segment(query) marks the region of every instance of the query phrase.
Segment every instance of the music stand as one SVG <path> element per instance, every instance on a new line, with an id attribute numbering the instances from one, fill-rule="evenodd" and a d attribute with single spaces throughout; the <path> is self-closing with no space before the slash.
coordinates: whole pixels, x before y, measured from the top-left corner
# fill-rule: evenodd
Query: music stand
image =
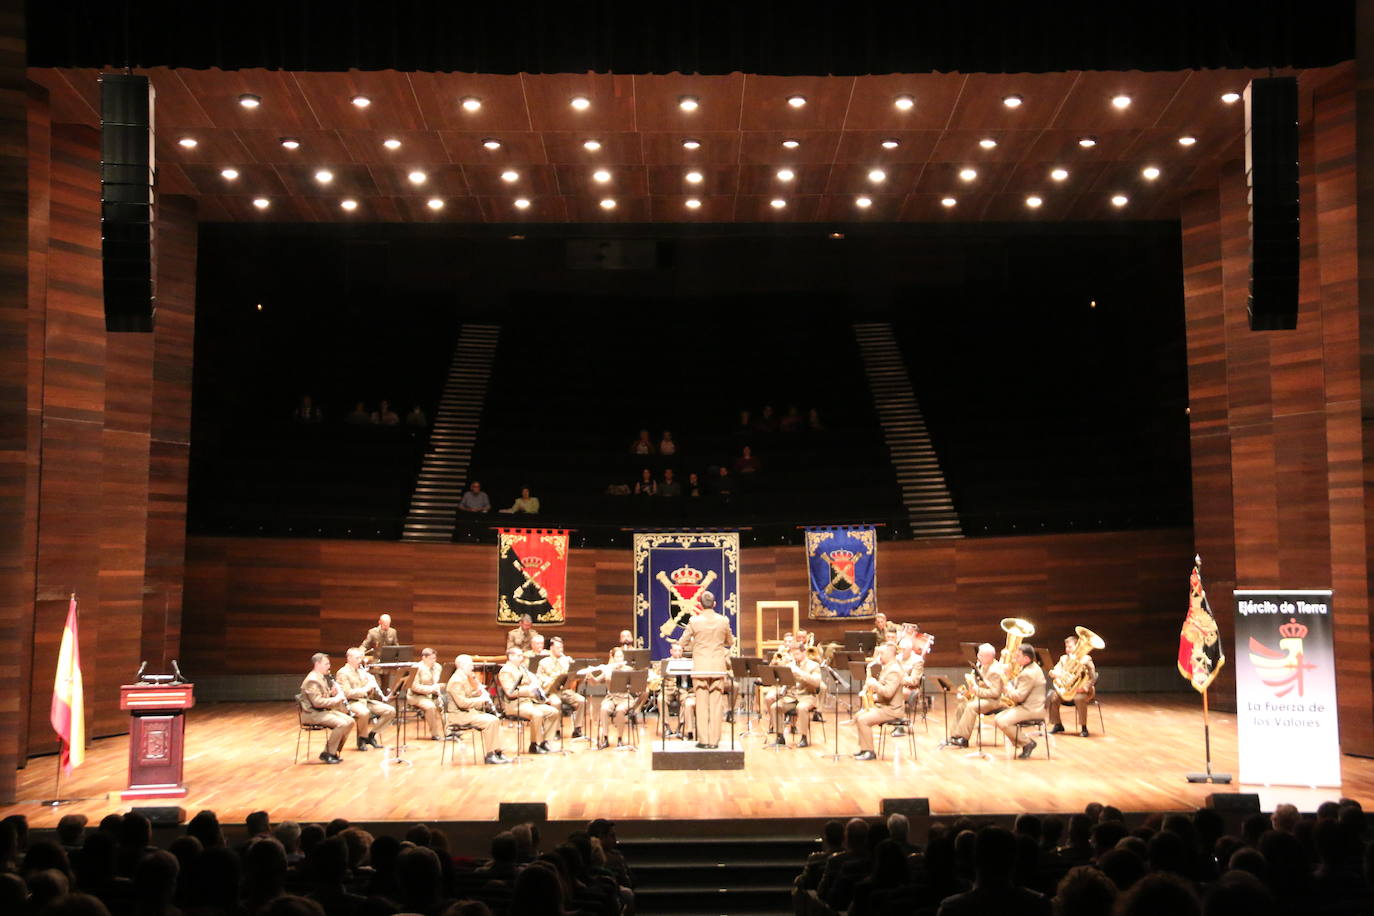
<path id="1" fill-rule="evenodd" d="M 854 706 L 854 696 L 856 692 L 862 693 L 862 685 L 866 683 L 868 676 L 868 663 L 864 661 L 850 661 L 846 667 L 850 676 L 849 694 L 850 698 L 850 722 L 854 720 L 855 715 Z M 857 692 L 855 688 L 856 684 L 861 685 Z"/>
<path id="2" fill-rule="evenodd" d="M 757 678 L 757 686 L 763 690 L 771 688 L 775 689 L 775 704 L 774 709 L 776 709 L 776 690 L 778 683 L 777 673 L 778 669 L 773 666 L 764 664 L 758 666 L 754 673 Z M 763 728 L 763 733 L 765 737 L 765 749 L 775 746 L 767 740 L 773 729 L 773 723 L 770 714 L 770 720 Z M 762 723 L 762 704 L 760 710 L 760 720 Z"/>
<path id="3" fill-rule="evenodd" d="M 632 669 L 643 669 L 647 668 L 650 662 L 651 650 L 646 648 L 642 649 L 638 648 L 622 650 L 625 661 Z"/>
<path id="4" fill-rule="evenodd" d="M 756 677 L 756 666 L 763 663 L 760 657 L 736 656 L 729 659 L 729 664 L 732 682 L 739 681 L 746 682 L 751 678 Z M 736 687 L 732 703 L 742 694 L 745 700 L 744 712 L 746 725 L 743 735 L 747 736 L 753 733 L 751 714 L 751 708 L 754 691 L 745 683 L 740 687 Z"/>
<path id="5" fill-rule="evenodd" d="M 612 672 L 608 689 L 609 694 L 626 693 L 631 697 L 626 713 L 626 725 L 630 726 L 630 717 L 635 715 L 637 705 L 642 701 L 647 685 L 648 669 L 640 669 L 626 670 L 622 669 Z M 637 751 L 637 737 L 634 744 L 620 746 Z M 637 731 L 631 729 L 632 733 L 637 735 Z"/>
<path id="6" fill-rule="evenodd" d="M 835 685 L 834 696 L 834 702 L 832 712 L 832 720 L 835 743 L 835 751 L 833 755 L 828 755 L 830 760 L 837 761 L 845 757 L 839 753 L 839 723 L 838 710 L 840 693 L 843 692 L 843 683 L 838 672 L 831 666 L 823 666 L 823 672 L 828 673 L 833 680 Z M 851 716 L 852 714 L 852 699 L 851 701 Z"/>
<path id="7" fill-rule="evenodd" d="M 384 757 L 382 763 L 387 764 L 410 765 L 411 761 L 400 756 L 402 751 L 409 748 L 405 742 L 404 719 L 395 730 L 395 756 L 391 758 Z M 400 696 L 404 703 L 404 697 L 409 685 L 415 674 L 415 669 L 410 669 L 402 674 L 392 693 L 393 698 Z"/>
<path id="8" fill-rule="evenodd" d="M 847 651 L 859 651 L 870 655 L 876 647 L 877 641 L 877 634 L 872 630 L 846 630 L 843 634 L 843 645 Z"/>
<path id="9" fill-rule="evenodd" d="M 395 645 L 393 646 L 383 646 L 378 648 L 378 663 L 386 663 L 414 661 L 414 645 Z"/>
<path id="10" fill-rule="evenodd" d="M 949 740 L 948 719 L 948 697 L 953 688 L 951 682 L 945 677 L 937 674 L 934 678 L 941 691 L 943 704 L 944 730 L 944 740 L 941 746 L 947 745 Z"/>
<path id="11" fill-rule="evenodd" d="M 555 676 L 544 690 L 547 705 L 554 706 L 558 711 L 560 721 L 558 730 L 559 740 L 559 748 L 552 753 L 560 755 L 566 755 L 570 754 L 565 745 L 565 734 L 563 710 L 563 704 L 559 694 L 565 687 L 572 674 L 571 669 L 569 671 Z"/>

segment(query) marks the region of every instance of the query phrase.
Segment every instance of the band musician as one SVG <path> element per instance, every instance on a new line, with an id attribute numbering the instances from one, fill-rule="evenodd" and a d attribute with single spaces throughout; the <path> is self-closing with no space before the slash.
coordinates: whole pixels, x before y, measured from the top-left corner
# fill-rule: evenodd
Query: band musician
<path id="1" fill-rule="evenodd" d="M 771 686 L 760 688 L 760 714 L 762 718 L 770 723 L 770 728 L 774 721 L 774 709 L 781 689 Z M 796 643 L 795 638 L 792 632 L 786 632 L 782 638 L 782 643 L 768 662 L 769 666 L 788 666 L 792 660 L 791 650 Z"/>
<path id="2" fill-rule="evenodd" d="M 887 642 L 889 634 L 897 634 L 900 628 L 897 624 L 889 621 L 885 613 L 879 612 L 874 615 L 874 623 L 873 630 L 876 640 L 875 645 L 875 649 Z"/>
<path id="3" fill-rule="evenodd" d="M 999 712 L 995 718 L 996 725 L 1019 750 L 1018 759 L 1028 759 L 1038 744 L 1027 735 L 1021 744 L 1017 742 L 1016 723 L 1034 719 L 1042 719 L 1045 715 L 1046 680 L 1043 671 L 1037 662 L 1033 646 L 1022 643 L 1017 650 L 1020 654 L 1020 672 L 1006 684 L 1005 695 L 1014 705 Z"/>
<path id="4" fill-rule="evenodd" d="M 973 730 L 977 725 L 979 715 L 997 712 L 1002 708 L 1000 701 L 1003 691 L 1005 677 L 993 646 L 987 642 L 978 647 L 975 670 L 968 676 L 968 683 L 960 689 L 960 705 L 957 712 L 957 723 L 950 736 L 949 743 L 954 746 L 967 747 Z"/>
<path id="5" fill-rule="evenodd" d="M 438 741 L 443 739 L 442 693 L 444 689 L 442 677 L 442 665 L 437 662 L 437 656 L 434 649 L 426 647 L 421 651 L 421 660 L 416 666 L 414 675 L 407 691 L 407 701 L 411 706 L 421 710 L 432 740 Z"/>
<path id="6" fill-rule="evenodd" d="M 348 710 L 354 717 L 357 729 L 356 738 L 358 750 L 366 750 L 370 747 L 381 748 L 376 733 L 390 725 L 397 715 L 395 707 L 386 702 L 376 679 L 363 668 L 363 651 L 359 648 L 349 648 L 347 652 L 347 661 L 337 674 L 337 681 L 342 687 L 348 702 Z"/>
<path id="7" fill-rule="evenodd" d="M 572 659 L 565 654 L 562 637 L 555 636 L 550 639 L 549 654 L 539 662 L 536 674 L 542 688 L 547 692 L 549 686 L 559 675 L 567 675 Z M 574 729 L 571 737 L 575 740 L 582 737 L 585 723 L 585 712 L 586 698 L 581 694 L 564 686 L 555 696 L 549 696 L 551 703 L 556 702 L 572 709 L 572 718 Z"/>
<path id="8" fill-rule="evenodd" d="M 497 678 L 506 715 L 526 719 L 530 724 L 530 741 L 529 754 L 550 754 L 548 742 L 556 729 L 561 718 L 559 710 L 538 698 L 542 692 L 533 675 L 528 669 L 528 660 L 521 648 L 512 645 L 507 651 L 508 662 L 499 670 Z"/>
<path id="9" fill-rule="evenodd" d="M 390 615 L 385 613 L 379 616 L 377 627 L 370 628 L 359 647 L 363 651 L 366 661 L 372 662 L 378 657 L 380 648 L 384 646 L 395 646 L 400 644 L 398 631 L 392 626 L 392 619 Z"/>
<path id="10" fill-rule="evenodd" d="M 532 643 L 533 637 L 539 635 L 537 631 L 533 629 L 533 618 L 527 613 L 521 615 L 518 626 L 508 632 L 507 639 L 507 649 L 514 648 L 519 649 L 526 658 L 531 658 L 534 654 Z"/>
<path id="11" fill-rule="evenodd" d="M 677 722 L 669 727 L 669 737 L 695 739 L 695 708 L 696 700 L 687 678 L 680 675 L 671 675 L 667 673 L 668 664 L 670 660 L 683 658 L 682 646 L 674 642 L 670 647 L 669 659 L 660 660 L 656 665 L 657 672 L 664 680 L 662 691 L 662 696 L 665 709 L 661 712 Z"/>
<path id="12" fill-rule="evenodd" d="M 822 681 L 821 667 L 818 662 L 807 657 L 805 645 L 797 644 L 791 648 L 791 655 L 787 663 L 797 683 L 778 698 L 775 707 L 777 720 L 775 724 L 776 742 L 779 746 L 786 746 L 783 719 L 786 713 L 795 711 L 796 728 L 799 736 L 796 746 L 800 748 L 808 747 L 812 717 L 811 713 L 817 708 L 818 696 Z"/>
<path id="13" fill-rule="evenodd" d="M 623 649 L 633 649 L 637 647 L 634 637 L 630 630 L 622 630 L 619 634 L 617 645 Z"/>
<path id="14" fill-rule="evenodd" d="M 903 686 L 905 690 L 905 705 L 909 717 L 921 716 L 925 712 L 921 707 L 924 703 L 923 679 L 924 675 L 925 653 L 916 649 L 917 639 L 909 635 L 905 635 L 900 638 L 898 645 L 897 663 L 903 671 Z M 894 736 L 899 736 L 901 732 L 894 732 Z M 921 640 L 923 647 L 926 640 Z"/>
<path id="15" fill-rule="evenodd" d="M 608 692 L 600 706 L 600 738 L 597 744 L 598 749 L 605 749 L 611 746 L 611 739 L 613 734 L 615 747 L 624 746 L 630 713 L 636 708 L 639 699 L 626 692 Z M 625 661 L 623 649 L 618 646 L 611 649 L 606 663 L 597 667 L 591 677 L 594 682 L 609 683 L 613 672 L 631 670 L 631 666 Z"/>
<path id="16" fill-rule="evenodd" d="M 693 681 L 696 698 L 696 712 L 698 720 L 697 747 L 708 749 L 719 748 L 726 698 L 728 651 L 734 644 L 734 635 L 727 618 L 715 612 L 715 595 L 709 591 L 702 591 L 698 597 L 700 613 L 691 618 L 680 641 L 683 651 L 692 651 Z"/>
<path id="17" fill-rule="evenodd" d="M 1061 733 L 1065 731 L 1061 717 L 1061 706 L 1064 701 L 1052 683 L 1061 678 L 1067 678 L 1074 669 L 1074 657 L 1078 642 L 1076 634 L 1064 639 L 1065 653 L 1050 672 L 1051 685 L 1047 688 L 1046 701 L 1046 712 L 1052 733 Z M 1076 709 L 1076 719 L 1081 737 L 1088 737 L 1087 707 L 1095 697 L 1095 688 L 1098 678 L 1098 671 L 1090 654 L 1082 658 L 1077 673 L 1085 675 L 1082 689 L 1070 700 Z"/>
<path id="18" fill-rule="evenodd" d="M 454 724 L 477 729 L 482 739 L 486 765 L 510 763 L 499 747 L 500 741 L 499 717 L 496 713 L 496 707 L 485 687 L 475 673 L 471 656 L 461 654 L 455 658 L 455 670 L 447 685 L 450 709 L 449 720 Z"/>
<path id="19" fill-rule="evenodd" d="M 299 700 L 301 711 L 301 723 L 323 725 L 330 729 L 325 748 L 319 758 L 327 764 L 338 764 L 342 762 L 340 752 L 349 732 L 354 726 L 354 721 L 347 709 L 347 699 L 342 689 L 330 673 L 331 664 L 329 656 L 324 653 L 315 653 L 312 657 L 313 669 L 302 682 Z"/>
<path id="20" fill-rule="evenodd" d="M 872 707 L 864 709 L 854 716 L 860 749 L 855 758 L 864 761 L 877 759 L 874 750 L 873 727 L 886 722 L 901 720 L 904 714 L 903 672 L 896 660 L 896 649 L 891 643 L 880 645 L 877 652 L 877 662 L 881 667 L 877 677 L 870 676 L 865 682 L 864 691 L 873 701 Z"/>

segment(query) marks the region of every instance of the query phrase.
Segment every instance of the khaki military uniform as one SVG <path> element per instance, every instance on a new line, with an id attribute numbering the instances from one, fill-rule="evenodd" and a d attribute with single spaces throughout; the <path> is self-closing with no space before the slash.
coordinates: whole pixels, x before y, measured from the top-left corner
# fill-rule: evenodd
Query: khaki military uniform
<path id="1" fill-rule="evenodd" d="M 360 647 L 363 651 L 367 660 L 372 662 L 379 654 L 378 650 L 384 646 L 394 646 L 399 645 L 399 635 L 397 629 L 393 627 L 385 628 L 378 626 L 370 629 Z"/>
<path id="2" fill-rule="evenodd" d="M 1045 715 L 1046 680 L 1043 671 L 1038 664 L 1032 663 L 1023 667 L 1017 677 L 1007 686 L 1006 693 L 1015 705 L 1000 712 L 995 718 L 996 725 L 1016 747 L 1023 747 L 1032 740 L 1026 735 L 1020 742 L 1016 740 L 1016 723 L 1033 719 L 1042 719 Z"/>
<path id="3" fill-rule="evenodd" d="M 572 659 L 566 654 L 560 657 L 546 656 L 539 662 L 536 674 L 547 693 L 548 685 L 557 677 L 569 671 Z M 554 696 L 550 696 L 551 700 L 557 699 L 560 703 L 572 709 L 573 728 L 581 728 L 585 726 L 585 710 L 586 698 L 577 692 L 565 687 Z M 563 710 L 559 709 L 560 717 Z"/>
<path id="4" fill-rule="evenodd" d="M 862 751 L 874 751 L 873 727 L 882 723 L 899 720 L 904 717 L 904 700 L 902 684 L 903 674 L 901 667 L 894 661 L 879 672 L 874 706 L 855 714 L 853 718 L 857 729 L 859 746 Z"/>
<path id="5" fill-rule="evenodd" d="M 326 752 L 338 755 L 348 734 L 354 725 L 354 720 L 346 710 L 344 698 L 336 695 L 335 687 L 327 681 L 325 676 L 312 671 L 302 682 L 300 696 L 302 710 L 301 719 L 302 723 L 325 725 L 331 729 L 326 741 Z"/>
<path id="6" fill-rule="evenodd" d="M 786 713 L 796 710 L 795 720 L 798 734 L 809 741 L 811 722 L 811 712 L 816 708 L 822 680 L 821 666 L 817 661 L 804 657 L 799 665 L 793 668 L 797 686 L 787 689 L 785 693 L 778 698 L 775 708 L 777 713 L 773 731 L 782 734 L 782 719 Z"/>
<path id="7" fill-rule="evenodd" d="M 684 652 L 692 652 L 693 671 L 714 672 L 728 671 L 728 649 L 733 646 L 734 638 L 728 619 L 712 609 L 701 612 L 690 620 L 680 641 Z M 696 710 L 698 717 L 697 742 L 710 745 L 719 745 L 725 708 L 727 676 L 698 677 L 694 675 L 693 682 L 696 695 Z"/>
<path id="8" fill-rule="evenodd" d="M 379 699 L 380 689 L 372 676 L 345 664 L 336 675 L 337 682 L 341 685 L 348 700 L 348 710 L 354 717 L 357 727 L 358 739 L 367 739 L 373 732 L 382 730 L 396 718 L 395 708 Z M 374 715 L 378 720 L 374 729 L 371 719 Z"/>
<path id="9" fill-rule="evenodd" d="M 456 671 L 446 684 L 450 708 L 448 716 L 451 723 L 477 729 L 482 737 L 485 755 L 489 755 L 498 750 L 500 742 L 499 717 L 491 713 L 487 695 L 483 686 L 473 678 L 469 678 L 460 671 Z"/>
<path id="10" fill-rule="evenodd" d="M 638 703 L 628 692 L 612 693 L 608 692 L 601 702 L 599 720 L 601 737 L 618 744 L 623 740 L 628 730 L 628 716 Z M 625 663 L 617 664 L 608 663 L 603 669 L 603 673 L 597 680 L 609 683 L 613 672 L 631 670 L 631 666 Z"/>
<path id="11" fill-rule="evenodd" d="M 1082 668 L 1088 672 L 1085 688 L 1075 695 L 1071 702 L 1076 708 L 1077 725 L 1080 729 L 1086 726 L 1088 705 L 1095 697 L 1095 685 L 1099 676 L 1094 662 L 1089 654 L 1082 659 Z M 1051 726 L 1062 725 L 1060 706 L 1064 702 L 1052 683 L 1047 686 L 1046 701 L 1046 715 Z M 1066 671 L 1071 663 L 1068 654 L 1062 656 L 1051 673 L 1052 675 Z"/>
<path id="12" fill-rule="evenodd" d="M 551 738 L 561 719 L 559 711 L 552 706 L 534 700 L 537 686 L 533 675 L 523 666 L 513 666 L 508 663 L 502 667 L 497 674 L 503 700 L 503 712 L 509 716 L 516 716 L 530 721 L 530 740 L 534 743 L 546 741 Z"/>
<path id="13" fill-rule="evenodd" d="M 1004 672 L 999 662 L 994 661 L 986 668 L 981 670 L 983 680 L 973 679 L 974 700 L 961 700 L 957 715 L 957 724 L 951 732 L 951 737 L 969 738 L 977 724 L 978 715 L 997 712 L 1002 708 L 1000 700 L 1005 682 Z"/>
<path id="14" fill-rule="evenodd" d="M 527 658 L 533 657 L 532 643 L 533 637 L 540 635 L 537 630 L 532 627 L 527 631 L 518 626 L 508 632 L 507 641 L 507 651 L 511 648 L 519 648 Z"/>
<path id="15" fill-rule="evenodd" d="M 407 692 L 407 703 L 421 710 L 432 737 L 437 740 L 443 738 L 443 719 L 441 709 L 441 695 L 444 688 L 442 680 L 442 665 L 436 662 L 432 665 L 427 665 L 422 662 L 416 668 Z"/>
<path id="16" fill-rule="evenodd" d="M 666 671 L 668 659 L 663 659 L 656 663 L 656 671 L 664 680 L 662 696 L 665 709 L 660 712 L 666 716 L 676 703 L 678 725 L 676 731 L 684 735 L 695 732 L 695 707 L 696 701 L 694 693 L 689 687 L 687 678 L 680 675 L 668 675 Z"/>
<path id="17" fill-rule="evenodd" d="M 879 647 L 886 643 L 889 634 L 896 634 L 900 632 L 900 627 L 892 621 L 889 621 L 882 627 L 875 625 L 872 630 L 876 637 L 875 652 L 877 647 Z"/>
<path id="18" fill-rule="evenodd" d="M 906 690 L 906 707 L 917 716 L 922 712 L 917 705 L 922 699 L 923 680 L 925 663 L 925 658 L 920 652 L 912 651 L 909 656 L 904 658 L 899 651 L 897 662 L 904 672 L 903 686 Z"/>

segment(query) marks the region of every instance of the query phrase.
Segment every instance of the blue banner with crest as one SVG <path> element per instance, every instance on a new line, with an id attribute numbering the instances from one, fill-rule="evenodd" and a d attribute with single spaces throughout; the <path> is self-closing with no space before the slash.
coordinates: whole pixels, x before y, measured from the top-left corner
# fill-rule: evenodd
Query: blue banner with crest
<path id="1" fill-rule="evenodd" d="M 810 588 L 809 617 L 813 619 L 824 618 L 872 618 L 877 611 L 876 586 L 876 529 L 872 526 L 826 526 L 807 528 L 805 532 Z"/>
<path id="2" fill-rule="evenodd" d="M 635 607 L 634 632 L 637 646 L 651 649 L 651 659 L 668 657 L 671 644 L 683 634 L 685 625 L 699 608 L 700 594 L 709 591 L 714 595 L 716 610 L 727 618 L 738 637 L 740 601 L 738 593 L 739 556 L 739 536 L 737 532 L 642 532 L 634 534 Z"/>

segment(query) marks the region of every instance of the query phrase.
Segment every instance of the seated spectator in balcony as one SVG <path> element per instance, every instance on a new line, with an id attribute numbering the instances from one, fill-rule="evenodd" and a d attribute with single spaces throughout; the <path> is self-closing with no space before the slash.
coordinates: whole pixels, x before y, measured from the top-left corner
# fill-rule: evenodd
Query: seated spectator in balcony
<path id="1" fill-rule="evenodd" d="M 705 488 L 697 472 L 690 472 L 686 486 L 685 494 L 688 499 L 699 499 L 706 495 Z"/>
<path id="2" fill-rule="evenodd" d="M 414 405 L 405 417 L 405 424 L 407 427 L 420 429 L 427 427 L 428 423 L 426 414 L 419 405 Z"/>
<path id="3" fill-rule="evenodd" d="M 400 424 L 400 418 L 391 407 L 388 401 L 382 400 L 379 406 L 379 410 L 372 415 L 372 423 L 385 426 L 396 426 Z"/>
<path id="4" fill-rule="evenodd" d="M 644 497 L 649 497 L 657 495 L 658 491 L 658 486 L 649 468 L 642 469 L 640 479 L 635 482 L 634 487 L 634 495 Z"/>
<path id="5" fill-rule="evenodd" d="M 740 409 L 738 420 L 733 432 L 736 438 L 746 438 L 752 435 L 754 430 L 751 411 L 747 409 Z"/>
<path id="6" fill-rule="evenodd" d="M 728 505 L 732 502 L 736 487 L 734 477 L 731 476 L 729 468 L 725 466 L 720 466 L 714 482 L 714 491 L 715 495 L 722 505 Z"/>
<path id="7" fill-rule="evenodd" d="M 677 445 L 670 430 L 664 430 L 658 447 L 658 453 L 663 456 L 671 456 L 676 454 Z"/>
<path id="8" fill-rule="evenodd" d="M 373 423 L 372 414 L 368 412 L 363 401 L 357 401 L 353 410 L 346 418 L 346 423 L 353 425 L 367 425 Z"/>
<path id="9" fill-rule="evenodd" d="M 529 487 L 522 487 L 519 496 L 509 508 L 499 510 L 506 514 L 538 514 L 540 510 L 540 500 L 532 495 Z"/>
<path id="10" fill-rule="evenodd" d="M 491 507 L 488 495 L 482 491 L 480 482 L 472 480 L 468 492 L 464 494 L 459 504 L 459 511 L 476 514 L 489 512 Z"/>
<path id="11" fill-rule="evenodd" d="M 311 395 L 304 394 L 300 403 L 293 412 L 293 419 L 296 423 L 307 424 L 315 424 L 323 421 L 323 415 L 319 408 L 315 406 Z"/>
<path id="12" fill-rule="evenodd" d="M 656 455 L 656 450 L 654 445 L 651 440 L 649 430 L 641 428 L 638 438 L 635 440 L 630 449 L 631 454 L 641 456 Z"/>
<path id="13" fill-rule="evenodd" d="M 681 485 L 675 478 L 673 469 L 669 468 L 664 470 L 663 480 L 658 486 L 658 492 L 659 496 L 665 499 L 676 499 L 682 496 L 682 489 Z"/>
<path id="14" fill-rule="evenodd" d="M 799 408 L 795 405 L 789 405 L 784 415 L 779 422 L 779 431 L 784 434 L 793 434 L 801 431 L 802 421 L 799 411 Z"/>
<path id="15" fill-rule="evenodd" d="M 808 411 L 807 428 L 810 433 L 821 433 L 827 430 L 821 419 L 818 408 L 813 407 Z"/>
<path id="16" fill-rule="evenodd" d="M 770 435 L 779 431 L 779 422 L 775 412 L 771 405 L 765 405 L 755 425 L 755 429 L 759 432 L 765 435 Z"/>
<path id="17" fill-rule="evenodd" d="M 743 448 L 740 456 L 734 461 L 734 471 L 743 478 L 756 473 L 760 470 L 761 465 L 757 458 L 753 457 L 751 447 L 746 445 Z"/>

